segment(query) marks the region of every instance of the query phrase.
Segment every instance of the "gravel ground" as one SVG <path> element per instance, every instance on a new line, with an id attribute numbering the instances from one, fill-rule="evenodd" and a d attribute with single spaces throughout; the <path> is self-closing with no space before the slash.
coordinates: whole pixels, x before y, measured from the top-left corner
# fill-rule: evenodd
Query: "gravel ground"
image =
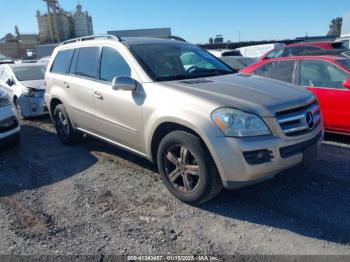
<path id="1" fill-rule="evenodd" d="M 350 138 L 329 135 L 317 158 L 307 167 L 294 168 L 267 182 L 236 191 L 225 191 L 214 200 L 201 207 L 194 207 L 183 204 L 170 195 L 159 179 L 155 166 L 136 156 L 92 138 L 75 147 L 66 147 L 60 144 L 49 118 L 22 122 L 22 140 L 19 148 L 2 150 L 0 156 L 0 254 L 13 255 L 107 255 L 114 254 L 145 255 L 149 254 L 196 255 L 248 254 L 305 255 L 311 254 L 350 255 Z"/>

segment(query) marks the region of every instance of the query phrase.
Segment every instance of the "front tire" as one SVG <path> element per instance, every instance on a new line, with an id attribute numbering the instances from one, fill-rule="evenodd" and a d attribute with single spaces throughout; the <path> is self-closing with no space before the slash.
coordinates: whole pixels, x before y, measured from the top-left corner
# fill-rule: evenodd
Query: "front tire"
<path id="1" fill-rule="evenodd" d="M 60 105 L 57 105 L 54 111 L 54 116 L 55 126 L 57 133 L 58 136 L 61 142 L 65 145 L 74 145 L 80 142 L 81 142 L 82 138 L 83 138 L 83 134 L 76 130 L 74 128 L 71 123 L 70 119 L 63 105 L 59 104 Z"/>
<path id="2" fill-rule="evenodd" d="M 174 131 L 165 136 L 161 142 L 158 149 L 157 156 L 158 167 L 163 181 L 166 186 L 171 193 L 180 200 L 188 204 L 199 205 L 204 203 L 210 200 L 222 191 L 222 183 L 214 163 L 208 151 L 199 137 L 184 131 Z"/>

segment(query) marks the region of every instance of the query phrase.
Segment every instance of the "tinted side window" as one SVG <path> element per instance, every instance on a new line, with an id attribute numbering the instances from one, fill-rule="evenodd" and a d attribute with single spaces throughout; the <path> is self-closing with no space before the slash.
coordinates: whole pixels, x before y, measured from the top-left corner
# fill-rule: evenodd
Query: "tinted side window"
<path id="1" fill-rule="evenodd" d="M 284 50 L 285 49 L 278 49 L 271 51 L 265 56 L 268 58 L 276 58 L 281 57 Z"/>
<path id="2" fill-rule="evenodd" d="M 100 51 L 99 47 L 85 47 L 79 49 L 79 53 L 78 55 L 75 73 L 77 75 L 89 77 L 93 78 L 97 78 L 97 72 L 99 56 L 99 51 Z"/>
<path id="3" fill-rule="evenodd" d="M 306 51 L 310 52 L 312 51 L 316 51 L 323 50 L 321 48 L 313 46 L 307 46 L 306 49 Z"/>
<path id="4" fill-rule="evenodd" d="M 273 62 L 266 64 L 255 71 L 254 74 L 279 80 L 281 81 L 290 82 L 290 84 L 293 80 L 293 74 L 295 61 L 279 61 L 277 62 Z"/>
<path id="5" fill-rule="evenodd" d="M 65 74 L 67 71 L 70 64 L 71 57 L 73 53 L 73 52 L 72 48 L 71 50 L 67 50 L 59 51 L 52 66 L 51 71 L 51 72 Z"/>
<path id="6" fill-rule="evenodd" d="M 326 62 L 320 61 L 301 61 L 300 72 L 300 85 L 305 86 L 317 87 L 336 88 L 343 88 L 342 85 L 343 81 L 347 78 L 349 78 L 348 74 L 336 66 L 332 64 Z"/>
<path id="7" fill-rule="evenodd" d="M 294 47 L 286 48 L 285 51 L 284 55 L 285 57 L 299 55 L 302 53 L 304 53 L 306 51 L 306 47 L 304 46 L 300 46 L 302 47 Z"/>
<path id="8" fill-rule="evenodd" d="M 76 65 L 77 61 L 77 57 L 79 52 L 79 49 L 75 49 L 74 52 L 71 62 L 69 72 L 71 74 L 75 74 Z"/>
<path id="9" fill-rule="evenodd" d="M 123 76 L 131 76 L 131 70 L 129 66 L 125 60 L 123 58 L 115 49 L 108 47 L 104 47 L 102 51 L 101 61 L 100 72 L 100 80 L 102 80 L 112 82 L 112 81 L 114 77 Z"/>

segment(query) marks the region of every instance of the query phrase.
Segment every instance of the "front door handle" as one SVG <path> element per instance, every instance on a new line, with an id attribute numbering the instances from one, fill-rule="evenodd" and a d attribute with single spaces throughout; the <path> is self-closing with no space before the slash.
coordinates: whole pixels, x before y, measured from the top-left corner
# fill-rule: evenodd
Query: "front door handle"
<path id="1" fill-rule="evenodd" d="M 63 86 L 66 88 L 70 88 L 69 84 L 65 82 L 64 82 Z"/>
<path id="2" fill-rule="evenodd" d="M 103 97 L 101 93 L 96 91 L 94 93 L 95 97 L 101 100 L 103 100 Z"/>

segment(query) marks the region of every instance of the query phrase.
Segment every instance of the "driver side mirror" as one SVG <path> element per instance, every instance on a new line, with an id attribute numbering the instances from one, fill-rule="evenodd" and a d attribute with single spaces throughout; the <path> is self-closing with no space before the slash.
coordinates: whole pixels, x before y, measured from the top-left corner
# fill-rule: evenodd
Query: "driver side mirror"
<path id="1" fill-rule="evenodd" d="M 350 79 L 345 79 L 343 83 L 343 87 L 345 88 L 350 89 Z"/>
<path id="2" fill-rule="evenodd" d="M 14 83 L 12 79 L 8 78 L 10 79 L 6 80 L 6 84 L 11 87 Z"/>
<path id="3" fill-rule="evenodd" d="M 127 76 L 124 76 L 120 77 L 114 77 L 112 81 L 112 89 L 115 90 L 134 91 L 136 90 L 137 86 L 137 81 Z"/>

